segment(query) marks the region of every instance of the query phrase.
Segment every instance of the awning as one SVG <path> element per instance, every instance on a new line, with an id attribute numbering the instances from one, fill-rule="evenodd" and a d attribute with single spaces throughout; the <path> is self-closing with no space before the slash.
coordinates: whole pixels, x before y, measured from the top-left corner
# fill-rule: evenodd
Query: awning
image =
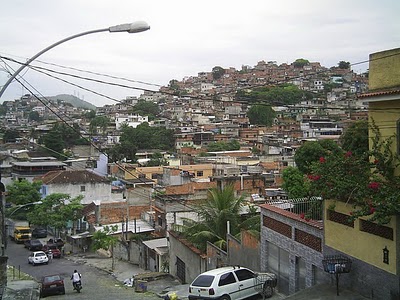
<path id="1" fill-rule="evenodd" d="M 150 249 L 154 250 L 157 254 L 161 256 L 167 253 L 168 253 L 168 242 L 167 238 L 159 238 L 161 239 L 156 239 L 144 241 L 142 243 Z"/>
<path id="2" fill-rule="evenodd" d="M 86 231 L 82 233 L 81 233 L 71 236 L 72 239 L 79 239 L 86 238 L 94 236 L 87 231 Z"/>

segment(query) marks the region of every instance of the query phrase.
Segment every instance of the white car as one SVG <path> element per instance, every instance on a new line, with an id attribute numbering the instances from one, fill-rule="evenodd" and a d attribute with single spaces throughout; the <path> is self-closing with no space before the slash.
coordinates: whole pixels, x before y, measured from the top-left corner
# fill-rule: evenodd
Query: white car
<path id="1" fill-rule="evenodd" d="M 257 294 L 261 294 L 267 297 L 271 297 L 273 294 L 273 290 L 277 284 L 277 278 L 275 274 L 271 273 L 257 273 L 247 268 L 235 266 L 214 269 L 201 274 L 189 285 L 189 300 L 210 299 L 233 300 L 237 300 L 244 299 Z"/>
<path id="2" fill-rule="evenodd" d="M 48 258 L 45 252 L 41 251 L 35 251 L 30 254 L 28 258 L 28 264 L 32 264 L 34 266 L 37 264 L 48 264 L 49 259 Z"/>

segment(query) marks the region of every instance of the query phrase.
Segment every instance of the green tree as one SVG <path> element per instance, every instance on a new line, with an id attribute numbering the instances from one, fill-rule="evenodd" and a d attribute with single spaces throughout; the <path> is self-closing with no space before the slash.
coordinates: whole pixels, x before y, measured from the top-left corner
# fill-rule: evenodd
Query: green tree
<path id="1" fill-rule="evenodd" d="M 84 115 L 84 117 L 91 120 L 92 119 L 96 117 L 96 112 L 93 110 L 88 111 L 90 112 L 85 112 Z"/>
<path id="2" fill-rule="evenodd" d="M 287 167 L 282 173 L 282 177 L 283 181 L 282 188 L 287 192 L 289 199 L 303 198 L 309 196 L 309 186 L 305 180 L 304 175 L 298 168 L 294 167 Z"/>
<path id="3" fill-rule="evenodd" d="M 223 68 L 219 66 L 215 66 L 212 70 L 212 72 L 213 80 L 217 80 L 221 78 L 225 73 L 225 69 L 223 69 Z"/>
<path id="4" fill-rule="evenodd" d="M 256 88 L 250 91 L 244 90 L 239 90 L 236 94 L 236 99 L 240 101 L 245 101 L 256 104 L 263 103 L 273 105 L 285 105 L 296 104 L 305 99 L 311 99 L 314 97 L 313 93 L 306 91 L 301 90 L 294 85 L 290 84 L 283 84 L 276 87 L 264 87 Z"/>
<path id="5" fill-rule="evenodd" d="M 99 133 L 97 131 L 98 126 L 100 128 L 102 133 L 105 134 L 107 130 L 108 126 L 110 122 L 109 118 L 105 116 L 97 116 L 93 118 L 92 118 L 90 123 L 89 128 L 91 134 L 95 134 Z"/>
<path id="6" fill-rule="evenodd" d="M 24 179 L 23 180 L 13 181 L 13 183 L 7 186 L 7 195 L 6 193 L 7 202 L 10 202 L 16 205 L 25 205 L 31 203 L 40 201 L 41 199 L 40 188 L 41 190 L 42 183 L 39 181 L 30 182 Z"/>
<path id="7" fill-rule="evenodd" d="M 59 159 L 65 159 L 64 152 L 64 150 L 66 146 L 64 140 L 63 142 L 63 137 L 61 127 L 56 124 L 43 138 L 43 142 L 45 146 L 47 149 L 47 151 L 50 155 L 55 157 Z"/>
<path id="8" fill-rule="evenodd" d="M 30 223 L 42 226 L 50 226 L 60 231 L 66 227 L 68 221 L 74 222 L 82 216 L 81 213 L 83 206 L 81 203 L 83 196 L 79 196 L 71 199 L 70 195 L 61 193 L 55 193 L 47 196 L 42 200 L 42 204 L 35 205 L 33 211 L 29 212 L 27 216 Z"/>
<path id="9" fill-rule="evenodd" d="M 38 121 L 40 120 L 40 116 L 38 112 L 36 111 L 32 111 L 30 112 L 29 113 L 28 120 L 31 121 Z"/>
<path id="10" fill-rule="evenodd" d="M 304 66 L 309 64 L 309 61 L 305 59 L 301 58 L 299 59 L 297 59 L 292 63 L 295 68 L 300 68 L 304 67 Z"/>
<path id="11" fill-rule="evenodd" d="M 3 137 L 3 141 L 6 143 L 15 143 L 18 138 L 20 138 L 20 135 L 18 131 L 11 129 L 7 129 L 9 130 L 6 130 Z"/>
<path id="12" fill-rule="evenodd" d="M 201 221 L 197 222 L 191 220 L 187 220 L 188 224 L 185 231 L 185 234 L 190 241 L 197 247 L 203 251 L 205 251 L 207 241 L 214 243 L 218 246 L 224 248 L 226 247 L 226 237 L 228 220 L 230 227 L 230 232 L 234 235 L 239 233 L 240 218 L 239 213 L 244 201 L 244 196 L 236 197 L 234 187 L 230 185 L 222 189 L 214 188 L 209 190 L 207 199 L 196 207 L 195 210 L 199 215 Z"/>
<path id="13" fill-rule="evenodd" d="M 167 166 L 168 164 L 168 162 L 163 156 L 160 152 L 155 152 L 151 157 L 150 161 L 145 165 L 150 167 L 153 166 Z"/>
<path id="14" fill-rule="evenodd" d="M 341 69 L 350 69 L 351 64 L 349 63 L 351 62 L 341 61 L 338 63 L 338 67 Z"/>
<path id="15" fill-rule="evenodd" d="M 113 226 L 103 226 L 103 229 L 94 232 L 92 240 L 93 240 L 92 247 L 94 251 L 101 249 L 103 249 L 111 252 L 112 262 L 112 270 L 114 270 L 114 248 L 118 241 L 117 237 L 113 235 L 118 229 L 117 225 Z"/>
<path id="16" fill-rule="evenodd" d="M 132 107 L 132 113 L 138 114 L 144 116 L 148 116 L 149 121 L 153 120 L 158 116 L 160 112 L 158 104 L 148 101 L 143 100 L 139 100 L 137 104 Z"/>
<path id="17" fill-rule="evenodd" d="M 342 148 L 346 151 L 351 151 L 355 156 L 360 157 L 364 156 L 365 157 L 369 150 L 368 127 L 368 120 L 360 120 L 353 123 L 344 131 L 340 137 L 339 141 Z"/>
<path id="18" fill-rule="evenodd" d="M 216 151 L 231 151 L 238 150 L 240 149 L 240 145 L 239 141 L 235 140 L 236 139 L 231 139 L 231 140 L 227 142 L 223 141 L 213 142 L 207 145 L 207 151 L 211 152 Z"/>
<path id="19" fill-rule="evenodd" d="M 252 105 L 247 114 L 249 119 L 250 123 L 254 125 L 258 125 L 271 126 L 275 117 L 275 113 L 271 107 L 266 105 Z"/>
<path id="20" fill-rule="evenodd" d="M 308 141 L 303 144 L 300 148 L 296 150 L 294 158 L 296 165 L 300 171 L 304 174 L 310 173 L 311 169 L 311 164 L 316 161 L 318 161 L 328 153 L 331 152 L 335 152 L 340 151 L 340 147 L 334 142 L 330 140 L 321 140 L 319 141 Z"/>

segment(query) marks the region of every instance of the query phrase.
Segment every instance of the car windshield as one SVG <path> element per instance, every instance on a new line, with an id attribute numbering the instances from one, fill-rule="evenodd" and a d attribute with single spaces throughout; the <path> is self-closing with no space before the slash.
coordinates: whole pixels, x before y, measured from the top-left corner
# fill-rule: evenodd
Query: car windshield
<path id="1" fill-rule="evenodd" d="M 57 281 L 61 280 L 60 276 L 56 275 L 52 276 L 44 277 L 43 282 L 46 283 Z"/>
<path id="2" fill-rule="evenodd" d="M 34 256 L 38 257 L 41 256 L 46 256 L 46 254 L 44 253 L 38 253 Z"/>
<path id="3" fill-rule="evenodd" d="M 206 287 L 210 287 L 215 277 L 210 275 L 201 275 L 197 277 L 192 284 L 193 286 Z"/>

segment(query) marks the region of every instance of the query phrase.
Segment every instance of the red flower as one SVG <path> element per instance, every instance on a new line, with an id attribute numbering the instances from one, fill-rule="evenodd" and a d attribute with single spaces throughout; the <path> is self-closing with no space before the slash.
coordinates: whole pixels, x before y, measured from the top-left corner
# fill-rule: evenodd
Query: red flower
<path id="1" fill-rule="evenodd" d="M 300 216 L 303 220 L 305 217 L 305 213 L 301 213 Z"/>
<path id="2" fill-rule="evenodd" d="M 320 163 L 325 163 L 326 161 L 324 157 L 320 157 L 320 160 L 319 158 Z"/>
<path id="3" fill-rule="evenodd" d="M 374 207 L 370 207 L 370 214 L 373 214 L 374 213 L 376 209 Z"/>
<path id="4" fill-rule="evenodd" d="M 350 151 L 349 151 L 345 153 L 345 157 L 351 157 L 352 156 L 352 152 Z"/>
<path id="5" fill-rule="evenodd" d="M 377 190 L 379 189 L 380 185 L 378 182 L 370 182 L 368 186 L 370 189 Z"/>
<path id="6" fill-rule="evenodd" d="M 316 181 L 320 179 L 322 177 L 319 175 L 314 175 L 311 174 L 307 175 L 307 176 L 309 180 Z"/>
<path id="7" fill-rule="evenodd" d="M 378 164 L 379 162 L 376 158 L 374 161 L 374 164 Z"/>

